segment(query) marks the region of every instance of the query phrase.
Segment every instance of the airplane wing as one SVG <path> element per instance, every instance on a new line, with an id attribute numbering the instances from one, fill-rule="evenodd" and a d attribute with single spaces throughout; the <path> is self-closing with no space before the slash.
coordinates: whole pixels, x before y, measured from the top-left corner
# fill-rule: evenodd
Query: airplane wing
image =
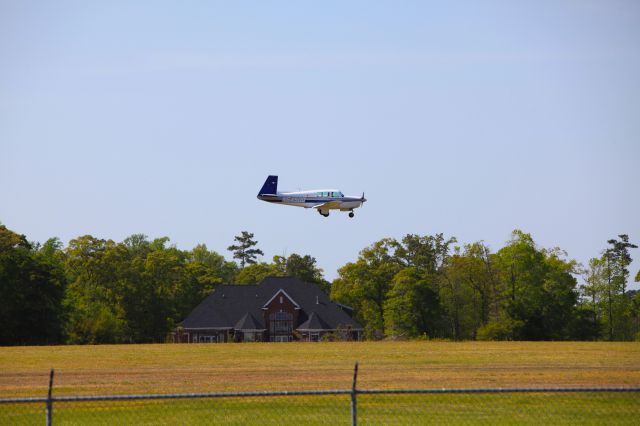
<path id="1" fill-rule="evenodd" d="M 339 209 L 340 207 L 340 201 L 330 201 L 328 202 L 322 203 L 310 206 L 308 207 L 311 208 L 315 208 L 321 210 L 335 209 Z"/>

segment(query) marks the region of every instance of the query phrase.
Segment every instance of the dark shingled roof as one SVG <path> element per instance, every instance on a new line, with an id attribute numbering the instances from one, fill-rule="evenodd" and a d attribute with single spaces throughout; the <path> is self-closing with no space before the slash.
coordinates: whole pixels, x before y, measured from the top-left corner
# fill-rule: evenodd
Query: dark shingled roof
<path id="1" fill-rule="evenodd" d="M 331 330 L 340 327 L 350 327 L 356 330 L 361 330 L 362 326 L 354 320 L 337 304 L 329 300 L 328 296 L 315 284 L 305 282 L 293 277 L 270 277 L 265 279 L 259 285 L 221 285 L 198 305 L 181 324 L 185 329 L 231 329 L 241 325 L 243 329 L 266 329 L 262 308 L 279 290 L 283 290 L 301 307 L 298 320 L 301 329 L 317 329 L 314 327 L 321 324 L 321 329 Z M 314 326 L 304 327 L 305 324 Z"/>
<path id="2" fill-rule="evenodd" d="M 303 331 L 312 330 L 314 331 L 319 330 L 332 329 L 316 312 L 312 312 L 308 320 L 299 326 L 298 329 Z"/>
<path id="3" fill-rule="evenodd" d="M 266 329 L 262 321 L 258 321 L 251 313 L 248 312 L 235 324 L 234 329 L 239 330 L 264 330 Z"/>

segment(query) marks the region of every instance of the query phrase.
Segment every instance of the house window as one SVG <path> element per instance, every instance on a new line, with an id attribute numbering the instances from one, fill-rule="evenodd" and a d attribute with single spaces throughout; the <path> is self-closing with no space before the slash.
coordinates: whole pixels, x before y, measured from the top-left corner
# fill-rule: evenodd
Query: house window
<path id="1" fill-rule="evenodd" d="M 319 332 L 311 332 L 310 335 L 310 341 L 313 342 L 318 342 L 319 340 Z"/>
<path id="2" fill-rule="evenodd" d="M 270 333 L 272 336 L 277 335 L 289 335 L 292 333 L 293 323 L 293 315 L 287 312 L 277 312 L 273 313 L 269 316 L 270 322 Z"/>

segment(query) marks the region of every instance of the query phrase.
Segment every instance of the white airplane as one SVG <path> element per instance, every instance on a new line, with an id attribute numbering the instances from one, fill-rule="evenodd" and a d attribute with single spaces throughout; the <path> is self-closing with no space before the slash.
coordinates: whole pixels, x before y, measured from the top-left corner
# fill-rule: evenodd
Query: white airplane
<path id="1" fill-rule="evenodd" d="M 334 189 L 325 189 L 290 192 L 277 192 L 278 176 L 269 175 L 257 196 L 258 199 L 268 202 L 300 207 L 317 209 L 320 215 L 328 218 L 330 210 L 349 211 L 349 217 L 354 217 L 354 209 L 362 206 L 366 200 L 363 193 L 361 197 L 345 196 L 341 191 Z"/>

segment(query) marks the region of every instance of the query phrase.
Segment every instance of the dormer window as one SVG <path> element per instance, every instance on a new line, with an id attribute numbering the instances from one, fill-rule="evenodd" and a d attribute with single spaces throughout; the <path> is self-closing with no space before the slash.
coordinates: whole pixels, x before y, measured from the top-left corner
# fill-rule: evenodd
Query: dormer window
<path id="1" fill-rule="evenodd" d="M 281 295 L 279 299 L 280 300 L 280 304 L 284 303 L 283 302 L 283 298 Z"/>

